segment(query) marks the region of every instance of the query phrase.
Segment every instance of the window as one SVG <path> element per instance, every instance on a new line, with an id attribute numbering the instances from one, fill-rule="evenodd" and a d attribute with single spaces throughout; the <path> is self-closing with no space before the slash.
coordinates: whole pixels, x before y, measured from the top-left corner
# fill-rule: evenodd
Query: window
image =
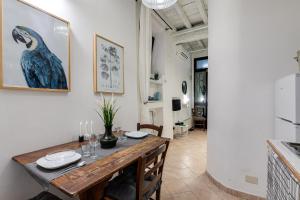
<path id="1" fill-rule="evenodd" d="M 207 69 L 208 67 L 208 59 L 206 56 L 205 58 L 201 59 L 203 58 L 197 59 L 196 60 L 196 70 Z"/>

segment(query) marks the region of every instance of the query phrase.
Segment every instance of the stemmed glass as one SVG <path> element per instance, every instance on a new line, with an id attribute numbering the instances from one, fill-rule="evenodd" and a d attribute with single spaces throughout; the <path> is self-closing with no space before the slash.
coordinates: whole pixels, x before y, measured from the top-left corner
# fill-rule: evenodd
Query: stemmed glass
<path id="1" fill-rule="evenodd" d="M 89 133 L 88 132 L 88 120 L 87 122 L 86 120 L 85 125 L 86 126 L 82 127 L 82 121 L 80 124 L 80 133 L 83 137 L 84 135 L 84 140 L 89 141 L 90 137 Z M 83 143 L 82 145 L 81 143 L 81 147 L 82 155 L 85 157 L 89 157 L 90 155 L 90 144 L 88 143 Z"/>
<path id="2" fill-rule="evenodd" d="M 90 128 L 90 132 L 89 136 L 90 135 L 89 139 L 89 143 L 91 147 L 91 153 L 90 157 L 93 159 L 96 159 L 97 155 L 96 154 L 97 140 L 98 142 L 97 137 L 97 135 L 94 129 L 93 122 L 92 120 L 91 123 Z"/>

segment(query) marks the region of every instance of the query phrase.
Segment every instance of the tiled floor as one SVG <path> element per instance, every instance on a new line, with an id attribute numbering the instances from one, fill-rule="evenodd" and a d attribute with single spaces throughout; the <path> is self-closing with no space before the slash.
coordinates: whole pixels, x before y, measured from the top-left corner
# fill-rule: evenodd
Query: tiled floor
<path id="1" fill-rule="evenodd" d="M 238 200 L 238 198 L 232 196 L 220 190 L 214 185 L 213 185 L 205 174 L 206 169 L 207 147 L 207 136 L 205 132 L 197 130 L 192 132 L 187 136 L 182 138 L 173 140 L 170 145 L 168 152 L 164 170 L 164 174 L 163 181 L 161 199 L 164 200 Z"/>

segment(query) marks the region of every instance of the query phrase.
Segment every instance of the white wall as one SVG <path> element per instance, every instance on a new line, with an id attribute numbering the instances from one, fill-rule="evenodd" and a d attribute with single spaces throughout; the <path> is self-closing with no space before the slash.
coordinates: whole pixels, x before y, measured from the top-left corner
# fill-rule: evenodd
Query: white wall
<path id="1" fill-rule="evenodd" d="M 209 75 L 208 142 L 208 172 L 225 186 L 245 192 L 265 197 L 266 192 L 267 166 L 267 157 L 266 140 L 274 136 L 274 81 L 283 76 L 295 72 L 297 64 L 293 58 L 297 49 L 300 48 L 300 26 L 299 22 L 300 16 L 299 8 L 300 4 L 298 0 L 283 1 L 279 0 L 226 0 L 222 1 L 209 0 Z M 245 175 L 258 176 L 258 185 L 247 184 L 244 180 Z"/>
<path id="2" fill-rule="evenodd" d="M 182 109 L 177 116 L 177 118 L 173 115 L 172 106 L 172 97 L 180 97 L 183 101 L 183 96 L 182 89 L 181 85 L 184 80 L 187 81 L 188 89 L 188 95 L 191 100 L 191 96 L 192 87 L 191 80 L 191 59 L 184 60 L 180 59 L 176 54 L 176 46 L 174 42 L 172 37 L 164 29 L 164 27 L 153 18 L 152 28 L 155 39 L 155 43 L 152 63 L 154 71 L 158 71 L 164 75 L 166 81 L 164 87 L 164 92 L 163 96 L 164 100 L 164 136 L 173 137 L 173 126 L 176 119 L 181 121 L 191 117 L 191 104 L 189 104 L 189 107 L 182 107 Z"/>
<path id="3" fill-rule="evenodd" d="M 0 90 L 0 134 L 2 138 L 0 142 L 0 200 L 14 200 L 27 199 L 42 190 L 30 176 L 17 164 L 10 160 L 12 156 L 50 146 L 70 141 L 79 132 L 79 121 L 87 119 L 97 121 L 97 132 L 103 131 L 102 123 L 97 117 L 94 110 L 96 105 L 94 101 L 98 98 L 93 92 L 93 56 L 93 40 L 94 32 L 97 32 L 105 37 L 109 38 L 125 47 L 125 95 L 119 98 L 119 102 L 121 109 L 114 124 L 126 130 L 135 130 L 138 117 L 137 74 L 136 23 L 136 12 L 134 0 L 92 0 L 87 1 L 81 0 L 29 0 L 34 4 L 48 11 L 69 21 L 71 26 L 71 59 L 72 81 L 72 92 L 68 93 L 53 93 L 18 91 L 12 91 Z"/>

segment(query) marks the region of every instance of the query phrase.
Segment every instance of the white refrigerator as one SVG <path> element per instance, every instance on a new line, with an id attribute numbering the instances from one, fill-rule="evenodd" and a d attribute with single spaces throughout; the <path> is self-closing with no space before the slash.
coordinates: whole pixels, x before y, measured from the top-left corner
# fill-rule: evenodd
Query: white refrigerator
<path id="1" fill-rule="evenodd" d="M 275 88 L 275 139 L 293 142 L 300 142 L 300 74 L 293 74 L 276 81 Z"/>

